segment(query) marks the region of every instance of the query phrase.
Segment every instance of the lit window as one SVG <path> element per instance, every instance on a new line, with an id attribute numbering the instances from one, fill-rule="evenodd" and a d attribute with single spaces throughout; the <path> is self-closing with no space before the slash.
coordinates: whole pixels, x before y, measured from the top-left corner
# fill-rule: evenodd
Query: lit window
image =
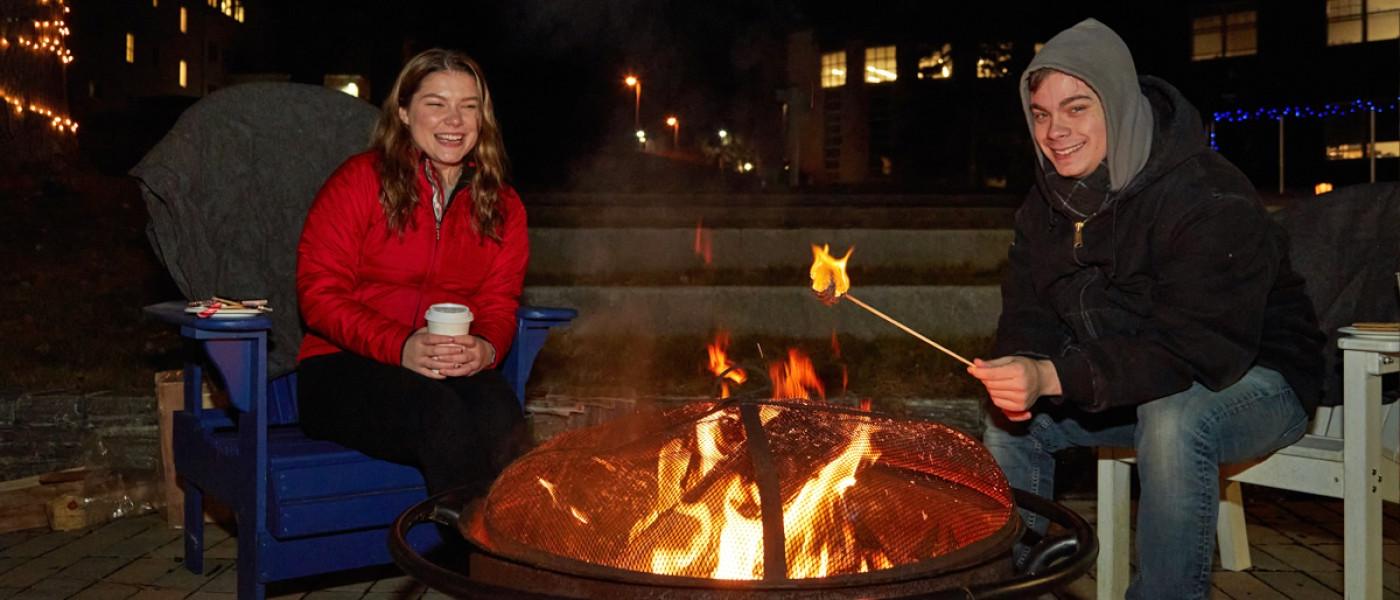
<path id="1" fill-rule="evenodd" d="M 1005 77 L 1009 74 L 1012 50 L 1012 45 L 1009 41 L 999 43 L 981 43 L 976 74 L 977 78 L 984 79 Z"/>
<path id="2" fill-rule="evenodd" d="M 1364 143 L 1332 144 L 1326 147 L 1326 160 L 1348 160 L 1368 158 L 1367 148 L 1368 144 Z M 1400 141 L 1382 141 L 1376 143 L 1374 147 L 1375 157 L 1379 159 L 1394 158 L 1400 155 Z"/>
<path id="3" fill-rule="evenodd" d="M 179 27 L 182 34 L 187 32 L 187 9 L 181 6 L 179 14 Z"/>
<path id="4" fill-rule="evenodd" d="M 868 47 L 865 52 L 865 82 L 875 84 L 895 81 L 897 79 L 896 50 L 895 46 Z"/>
<path id="5" fill-rule="evenodd" d="M 1338 45 L 1400 38 L 1400 0 L 1328 0 L 1326 6 L 1328 25 L 1328 45 Z"/>
<path id="6" fill-rule="evenodd" d="M 208 0 L 208 5 L 213 8 L 217 8 L 218 6 L 218 0 Z"/>
<path id="7" fill-rule="evenodd" d="M 125 37 L 125 61 L 128 63 L 134 63 L 135 59 L 135 38 L 133 33 L 127 33 Z"/>
<path id="8" fill-rule="evenodd" d="M 243 23 L 245 19 L 245 15 L 244 8 L 241 4 L 236 8 L 235 15 L 235 20 L 240 23 Z"/>
<path id="9" fill-rule="evenodd" d="M 1192 24 L 1193 33 L 1192 60 L 1198 61 L 1257 54 L 1257 11 L 1241 11 L 1225 14 L 1213 14 L 1194 18 Z"/>
<path id="10" fill-rule="evenodd" d="M 821 88 L 839 87 L 846 84 L 846 64 L 844 51 L 823 53 L 821 57 Z"/>
<path id="11" fill-rule="evenodd" d="M 945 43 L 938 49 L 925 56 L 919 57 L 917 65 L 917 79 L 950 79 L 953 74 L 953 62 L 951 44 Z"/>
<path id="12" fill-rule="evenodd" d="M 152 0 L 152 6 L 153 8 L 157 8 L 158 6 L 158 0 Z"/>
<path id="13" fill-rule="evenodd" d="M 185 60 L 180 60 L 179 65 L 178 82 L 180 87 L 183 88 L 187 87 L 187 64 Z"/>
<path id="14" fill-rule="evenodd" d="M 1045 47 L 1046 43 L 1042 42 L 1038 42 L 1034 44 L 1033 51 L 1036 55 Z"/>

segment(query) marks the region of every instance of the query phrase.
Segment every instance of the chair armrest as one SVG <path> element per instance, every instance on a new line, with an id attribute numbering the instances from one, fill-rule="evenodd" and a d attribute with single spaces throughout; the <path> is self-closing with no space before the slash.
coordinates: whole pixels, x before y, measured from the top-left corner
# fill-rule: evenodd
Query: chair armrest
<path id="1" fill-rule="evenodd" d="M 500 370 L 523 407 L 525 386 L 530 374 L 535 359 L 544 344 L 550 329 L 568 324 L 579 314 L 576 309 L 532 306 L 520 306 L 517 311 L 517 330 L 514 343 L 501 363 Z"/>
<path id="2" fill-rule="evenodd" d="M 568 308 L 530 306 L 520 306 L 517 311 L 517 318 L 523 321 L 552 322 L 567 323 L 577 317 L 577 310 Z"/>
<path id="3" fill-rule="evenodd" d="M 232 319 L 199 318 L 197 315 L 185 312 L 187 303 L 180 301 L 169 301 L 143 307 L 143 311 L 146 315 L 164 323 L 180 327 L 183 334 L 189 337 L 202 337 L 193 333 L 193 331 L 215 332 L 250 332 L 269 331 L 272 327 L 271 318 L 264 316 L 256 316 Z M 187 328 L 191 333 L 186 333 Z"/>
<path id="4" fill-rule="evenodd" d="M 271 319 L 265 316 L 228 319 L 200 318 L 185 311 L 186 303 L 179 301 L 171 301 L 145 307 L 143 312 L 159 321 L 179 327 L 181 336 L 199 345 L 220 375 L 231 406 L 238 410 L 259 415 L 252 420 L 265 424 L 267 363 L 266 352 L 267 336 L 272 327 Z M 186 387 L 198 387 L 203 372 L 190 373 L 191 368 L 202 371 L 196 362 L 186 362 Z M 193 407 L 194 400 L 188 395 L 195 393 L 187 389 L 187 407 Z"/>

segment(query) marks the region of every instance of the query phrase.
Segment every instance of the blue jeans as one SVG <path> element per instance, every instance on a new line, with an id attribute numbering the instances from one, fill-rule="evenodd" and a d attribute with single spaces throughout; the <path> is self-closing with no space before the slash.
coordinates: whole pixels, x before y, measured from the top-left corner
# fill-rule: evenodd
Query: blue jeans
<path id="1" fill-rule="evenodd" d="M 1036 405 L 1031 421 L 1013 424 L 996 413 L 987 415 L 983 442 L 1005 472 L 1011 486 L 1048 498 L 1054 496 L 1055 452 L 1073 446 L 1101 446 L 1135 448 L 1141 489 L 1137 518 L 1138 569 L 1127 592 L 1127 598 L 1208 598 L 1219 496 L 1219 465 L 1261 457 L 1303 437 L 1309 419 L 1290 387 L 1279 373 L 1256 365 L 1237 383 L 1216 393 L 1195 382 L 1188 390 L 1136 406 L 1089 414 L 1068 406 Z M 1028 527 L 1043 534 L 1048 524 L 1043 518 L 1022 512 Z"/>

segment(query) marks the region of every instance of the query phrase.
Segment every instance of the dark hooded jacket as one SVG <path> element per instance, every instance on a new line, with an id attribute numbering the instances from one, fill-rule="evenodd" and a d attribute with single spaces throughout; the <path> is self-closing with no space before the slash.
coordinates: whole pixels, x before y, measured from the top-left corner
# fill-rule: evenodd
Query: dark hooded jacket
<path id="1" fill-rule="evenodd" d="M 1133 112 L 1120 104 L 1139 101 L 1131 95 L 1099 91 L 1112 82 L 1095 81 L 1094 65 L 1080 71 L 1053 65 L 1086 81 L 1101 96 L 1109 124 L 1109 155 L 1103 169 L 1140 163 L 1137 173 L 1115 173 L 1097 208 L 1086 218 L 1074 216 L 1064 202 L 1054 202 L 1054 176 L 1037 152 L 1038 181 L 1017 213 L 994 356 L 1017 354 L 1050 359 L 1058 372 L 1064 400 L 1090 411 L 1140 404 L 1187 389 L 1195 381 L 1217 391 L 1237 382 L 1254 364 L 1274 369 L 1285 377 L 1309 413 L 1317 405 L 1323 340 L 1302 281 L 1290 268 L 1285 234 L 1266 214 L 1251 183 L 1240 171 L 1208 146 L 1197 110 L 1170 83 L 1148 76 L 1137 78 L 1129 56 L 1127 65 L 1151 113 L 1151 123 L 1120 125 L 1115 137 L 1113 115 Z M 1114 142 L 1130 135 L 1151 149 L 1145 159 L 1113 150 Z M 1081 227 L 1081 244 L 1076 245 L 1075 226 Z"/>

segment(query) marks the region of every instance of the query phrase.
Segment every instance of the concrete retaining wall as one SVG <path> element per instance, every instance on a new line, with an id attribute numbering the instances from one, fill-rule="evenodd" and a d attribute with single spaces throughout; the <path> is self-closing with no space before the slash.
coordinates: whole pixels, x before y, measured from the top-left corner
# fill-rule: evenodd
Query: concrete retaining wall
<path id="1" fill-rule="evenodd" d="M 538 275 L 617 275 L 673 273 L 707 266 L 696 250 L 697 234 L 711 251 L 711 269 L 761 269 L 790 266 L 803 273 L 812 260 L 811 244 L 830 244 L 832 253 L 839 255 L 854 246 L 853 263 L 872 266 L 926 269 L 945 267 L 991 272 L 1004 264 L 1013 233 L 1008 230 L 771 229 L 724 229 L 708 230 L 660 228 L 602 228 L 580 229 L 535 228 L 530 231 L 531 247 L 530 273 Z"/>
<path id="2" fill-rule="evenodd" d="M 722 327 L 736 334 L 770 335 L 803 338 L 825 337 L 833 330 L 844 336 L 869 339 L 909 335 L 848 301 L 828 308 L 814 298 L 809 289 L 795 285 L 780 287 L 737 286 L 671 287 L 530 286 L 525 289 L 525 303 L 546 306 L 564 306 L 579 309 L 580 317 L 570 326 L 570 335 L 616 334 L 630 332 L 639 335 L 702 334 Z M 1000 291 L 996 286 L 872 286 L 851 290 L 863 301 L 936 341 L 943 338 L 992 336 L 1000 313 Z"/>
<path id="3" fill-rule="evenodd" d="M 10 391 L 0 393 L 0 480 L 8 480 L 78 466 L 149 470 L 157 468 L 160 460 L 155 397 L 114 396 L 101 393 L 81 395 L 61 392 L 34 394 Z"/>

